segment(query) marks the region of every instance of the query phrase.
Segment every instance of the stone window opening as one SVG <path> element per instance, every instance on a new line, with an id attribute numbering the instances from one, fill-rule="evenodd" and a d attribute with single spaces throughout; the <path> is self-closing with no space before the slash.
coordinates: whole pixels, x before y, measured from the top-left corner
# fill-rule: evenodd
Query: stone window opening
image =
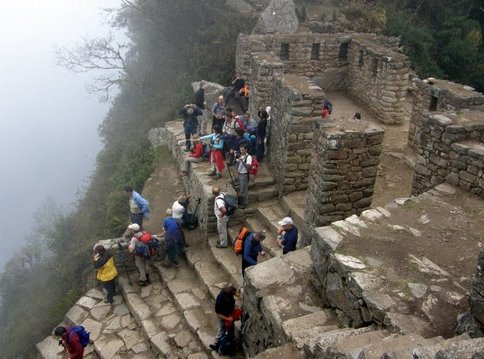
<path id="1" fill-rule="evenodd" d="M 361 68 L 364 64 L 364 54 L 363 50 L 359 50 L 359 55 L 358 64 Z"/>
<path id="2" fill-rule="evenodd" d="M 282 43 L 281 46 L 280 52 L 280 56 L 281 60 L 289 60 L 289 44 L 287 43 Z"/>
<path id="3" fill-rule="evenodd" d="M 429 107 L 429 111 L 437 111 L 438 99 L 437 97 L 433 96 L 432 95 Z"/>
<path id="4" fill-rule="evenodd" d="M 376 77 L 377 76 L 378 68 L 378 59 L 373 59 L 372 64 L 372 73 L 373 77 Z"/>
<path id="5" fill-rule="evenodd" d="M 312 44 L 311 53 L 311 60 L 319 60 L 320 58 L 320 43 L 314 43 Z"/>
<path id="6" fill-rule="evenodd" d="M 348 59 L 348 49 L 349 43 L 347 42 L 345 43 L 341 43 L 339 50 L 338 59 L 341 61 L 347 61 Z"/>

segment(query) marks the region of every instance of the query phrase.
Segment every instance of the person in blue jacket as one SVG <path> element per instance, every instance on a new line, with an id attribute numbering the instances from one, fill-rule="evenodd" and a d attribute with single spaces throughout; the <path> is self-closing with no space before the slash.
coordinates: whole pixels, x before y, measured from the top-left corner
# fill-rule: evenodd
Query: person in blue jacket
<path id="1" fill-rule="evenodd" d="M 198 116 L 203 115 L 203 111 L 193 104 L 188 104 L 178 111 L 178 114 L 183 115 L 184 121 L 183 119 L 183 124 L 185 135 L 185 151 L 189 153 L 191 146 L 191 136 L 196 134 L 198 130 Z"/>
<path id="2" fill-rule="evenodd" d="M 286 217 L 277 223 L 281 226 L 277 231 L 277 241 L 278 245 L 283 249 L 283 255 L 296 250 L 296 248 L 298 237 L 298 229 L 294 224 L 292 218 Z"/>
<path id="3" fill-rule="evenodd" d="M 244 242 L 242 261 L 242 273 L 245 277 L 245 269 L 249 267 L 257 264 L 257 258 L 260 253 L 264 257 L 265 253 L 262 249 L 261 243 L 265 238 L 265 232 L 250 232 L 245 239 Z"/>
<path id="4" fill-rule="evenodd" d="M 131 222 L 138 224 L 142 229 L 143 218 L 149 218 L 150 214 L 149 202 L 144 198 L 130 186 L 126 186 L 125 191 L 130 197 L 129 203 L 131 216 Z"/>
<path id="5" fill-rule="evenodd" d="M 199 138 L 200 141 L 209 141 L 210 153 L 210 162 L 212 166 L 212 169 L 209 175 L 214 177 L 214 179 L 218 179 L 222 177 L 222 173 L 224 169 L 224 160 L 222 151 L 224 147 L 224 141 L 222 135 L 222 128 L 216 125 L 214 129 L 215 132 L 212 134 L 204 136 Z"/>

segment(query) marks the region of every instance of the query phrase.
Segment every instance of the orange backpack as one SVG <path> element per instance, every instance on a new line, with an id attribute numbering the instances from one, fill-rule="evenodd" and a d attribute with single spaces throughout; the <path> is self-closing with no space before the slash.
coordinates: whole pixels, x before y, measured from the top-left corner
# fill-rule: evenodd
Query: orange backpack
<path id="1" fill-rule="evenodd" d="M 236 255 L 239 255 L 243 253 L 244 243 L 244 242 L 246 238 L 249 234 L 250 233 L 247 227 L 242 227 L 237 236 L 234 242 L 234 251 Z"/>

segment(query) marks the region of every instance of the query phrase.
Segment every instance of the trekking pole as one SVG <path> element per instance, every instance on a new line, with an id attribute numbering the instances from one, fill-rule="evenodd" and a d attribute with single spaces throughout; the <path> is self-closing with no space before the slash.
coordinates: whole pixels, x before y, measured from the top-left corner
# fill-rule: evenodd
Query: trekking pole
<path id="1" fill-rule="evenodd" d="M 120 240 L 118 240 L 118 251 L 120 259 L 122 258 L 122 260 L 126 276 L 127 276 L 128 282 L 129 285 L 132 286 L 128 270 L 128 267 L 126 262 L 128 257 L 123 251 L 122 245 Z"/>
<path id="2" fill-rule="evenodd" d="M 237 191 L 237 190 L 236 186 L 235 181 L 231 172 L 230 166 L 229 166 L 227 162 L 226 161 L 227 168 L 232 185 L 236 191 Z"/>

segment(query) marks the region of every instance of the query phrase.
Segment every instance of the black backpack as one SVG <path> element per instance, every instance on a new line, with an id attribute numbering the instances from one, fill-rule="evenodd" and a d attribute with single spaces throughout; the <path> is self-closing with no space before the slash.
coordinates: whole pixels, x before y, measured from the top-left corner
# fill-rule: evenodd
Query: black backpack
<path id="1" fill-rule="evenodd" d="M 237 350 L 237 343 L 234 336 L 233 331 L 226 331 L 219 340 L 218 343 L 218 352 L 220 355 L 229 356 L 233 356 L 236 354 Z"/>

